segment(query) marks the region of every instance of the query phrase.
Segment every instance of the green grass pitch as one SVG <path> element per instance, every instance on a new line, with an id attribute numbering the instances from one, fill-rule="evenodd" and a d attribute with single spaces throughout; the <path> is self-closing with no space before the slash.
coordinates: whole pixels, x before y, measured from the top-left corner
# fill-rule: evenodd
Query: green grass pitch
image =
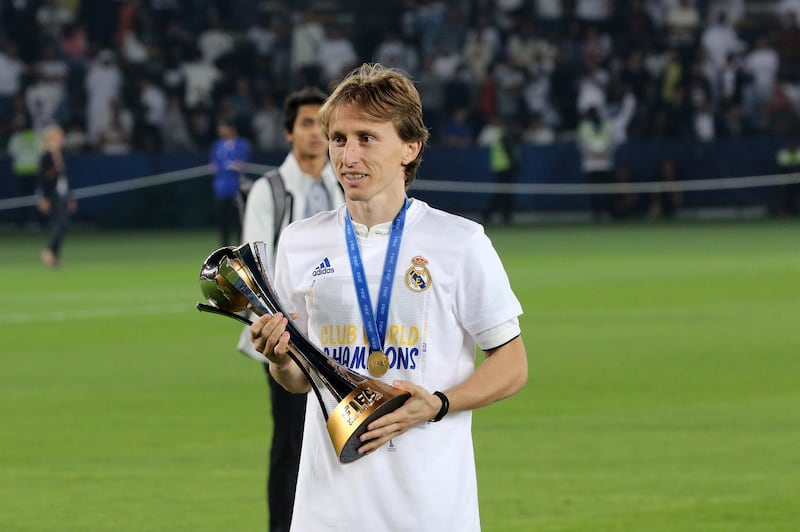
<path id="1" fill-rule="evenodd" d="M 483 527 L 486 532 L 529 531 L 800 531 L 800 224 L 771 222 L 697 223 L 680 224 L 531 226 L 489 230 L 526 312 L 521 320 L 531 368 L 528 387 L 516 397 L 475 412 L 474 429 Z M 233 349 L 240 326 L 232 320 L 197 312 L 199 267 L 216 245 L 214 233 L 100 233 L 76 231 L 67 236 L 62 271 L 49 271 L 37 261 L 44 236 L 0 234 L 0 501 L 0 531 L 236 531 L 266 529 L 264 491 L 269 423 L 267 386 L 261 369 Z"/>

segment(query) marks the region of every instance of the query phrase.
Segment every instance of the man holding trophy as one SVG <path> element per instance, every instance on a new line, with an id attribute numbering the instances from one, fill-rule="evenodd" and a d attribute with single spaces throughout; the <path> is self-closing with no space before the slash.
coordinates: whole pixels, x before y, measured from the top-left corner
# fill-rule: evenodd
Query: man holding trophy
<path id="1" fill-rule="evenodd" d="M 357 435 L 353 453 L 365 458 L 343 460 L 331 445 L 332 432 L 325 430 L 327 415 L 320 407 L 307 407 L 292 531 L 349 530 L 480 531 L 476 473 L 471 433 L 471 411 L 515 394 L 527 383 L 527 358 L 517 319 L 523 311 L 494 248 L 479 224 L 435 209 L 405 194 L 416 174 L 428 136 L 418 92 L 411 81 L 398 71 L 366 63 L 341 82 L 320 110 L 320 119 L 329 142 L 329 156 L 346 198 L 345 206 L 291 224 L 282 234 L 278 246 L 273 289 L 294 318 L 290 323 L 283 312 L 265 313 L 249 327 L 252 343 L 269 361 L 269 370 L 277 382 L 293 393 L 317 391 L 308 370 L 299 365 L 290 330 L 296 327 L 344 373 L 352 372 L 386 384 L 403 393 L 399 406 L 370 420 Z M 357 416 L 360 407 L 383 394 L 374 385 L 335 410 L 337 416 Z M 484 351 L 487 359 L 475 368 L 475 346 Z"/>

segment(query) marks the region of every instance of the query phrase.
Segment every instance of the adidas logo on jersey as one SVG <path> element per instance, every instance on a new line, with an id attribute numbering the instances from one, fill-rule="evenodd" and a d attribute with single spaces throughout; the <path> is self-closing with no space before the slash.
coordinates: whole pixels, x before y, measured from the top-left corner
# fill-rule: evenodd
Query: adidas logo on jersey
<path id="1" fill-rule="evenodd" d="M 317 276 L 334 273 L 334 269 L 331 265 L 329 260 L 327 257 L 312 271 L 312 276 L 316 277 Z"/>

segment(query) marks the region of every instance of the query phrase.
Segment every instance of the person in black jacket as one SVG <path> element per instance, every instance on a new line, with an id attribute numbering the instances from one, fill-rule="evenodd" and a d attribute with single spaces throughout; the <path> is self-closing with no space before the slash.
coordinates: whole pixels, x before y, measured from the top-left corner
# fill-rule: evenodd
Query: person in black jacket
<path id="1" fill-rule="evenodd" d="M 43 133 L 44 152 L 42 157 L 36 193 L 37 199 L 37 208 L 47 219 L 50 233 L 48 243 L 41 256 L 43 263 L 53 268 L 61 266 L 61 248 L 71 215 L 77 210 L 77 203 L 70 191 L 62 149 L 64 138 L 64 133 L 61 127 L 54 125 L 46 128 Z"/>

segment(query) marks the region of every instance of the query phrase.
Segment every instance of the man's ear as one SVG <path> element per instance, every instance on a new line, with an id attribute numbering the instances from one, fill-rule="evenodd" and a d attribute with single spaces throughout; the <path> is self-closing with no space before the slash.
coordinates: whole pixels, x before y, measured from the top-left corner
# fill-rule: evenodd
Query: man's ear
<path id="1" fill-rule="evenodd" d="M 414 141 L 416 142 L 405 143 L 404 154 L 402 161 L 402 164 L 405 166 L 414 161 L 421 151 L 422 145 L 422 141 Z"/>

